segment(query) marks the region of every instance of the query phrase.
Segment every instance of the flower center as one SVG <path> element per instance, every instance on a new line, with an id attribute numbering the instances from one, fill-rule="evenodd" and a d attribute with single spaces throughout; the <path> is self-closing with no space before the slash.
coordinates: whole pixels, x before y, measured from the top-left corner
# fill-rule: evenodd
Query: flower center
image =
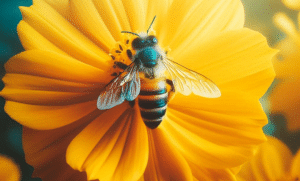
<path id="1" fill-rule="evenodd" d="M 132 47 L 131 45 L 133 40 L 135 37 L 135 36 L 128 34 L 130 35 L 125 34 L 123 40 L 118 42 L 117 42 L 114 48 L 112 49 L 111 49 L 110 53 L 112 64 L 112 68 L 110 74 L 111 76 L 115 77 L 117 76 L 127 68 L 127 66 L 131 64 L 132 63 L 132 59 L 136 52 L 135 51 Z"/>

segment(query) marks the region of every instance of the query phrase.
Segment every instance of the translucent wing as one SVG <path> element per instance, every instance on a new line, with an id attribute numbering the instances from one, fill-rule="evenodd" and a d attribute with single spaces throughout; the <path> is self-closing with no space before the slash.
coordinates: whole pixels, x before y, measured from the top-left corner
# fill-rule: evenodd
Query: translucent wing
<path id="1" fill-rule="evenodd" d="M 192 92 L 197 95 L 204 97 L 211 98 L 216 98 L 221 96 L 221 93 L 219 89 L 215 83 L 203 75 L 189 69 L 169 59 L 164 58 L 162 61 L 166 69 L 170 75 L 172 79 L 173 83 L 175 87 L 175 91 L 177 91 L 183 94 L 184 95 L 188 95 L 192 93 Z"/>
<path id="2" fill-rule="evenodd" d="M 126 100 L 131 101 L 135 99 L 139 94 L 140 90 L 140 82 L 139 73 L 138 69 L 136 65 L 132 63 L 129 67 L 124 70 L 119 76 L 114 79 L 108 84 L 106 85 L 105 90 L 99 96 L 97 102 L 97 108 L 101 110 L 109 109 L 115 106 L 120 104 Z"/>

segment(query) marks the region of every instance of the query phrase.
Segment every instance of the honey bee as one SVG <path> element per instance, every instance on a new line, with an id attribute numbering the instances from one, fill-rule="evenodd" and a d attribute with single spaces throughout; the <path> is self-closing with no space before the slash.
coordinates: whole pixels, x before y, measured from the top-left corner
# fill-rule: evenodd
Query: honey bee
<path id="1" fill-rule="evenodd" d="M 142 119 L 147 127 L 153 129 L 157 128 L 162 121 L 165 115 L 170 94 L 176 91 L 185 95 L 193 93 L 200 96 L 210 98 L 216 98 L 221 96 L 221 92 L 215 83 L 203 75 L 185 67 L 175 62 L 168 58 L 158 45 L 158 41 L 156 37 L 152 35 L 148 35 L 150 29 L 156 17 L 154 17 L 146 33 L 142 33 L 138 34 L 133 32 L 123 31 L 121 33 L 129 33 L 137 36 L 131 43 L 132 48 L 136 51 L 134 56 L 130 50 L 127 50 L 127 55 L 132 62 L 128 65 L 118 62 L 117 66 L 125 70 L 122 72 L 109 83 L 105 86 L 105 90 L 100 93 L 97 102 L 97 108 L 101 110 L 109 109 L 124 102 L 126 100 L 131 102 L 137 99 Z M 172 88 L 167 92 L 167 87 L 168 83 Z M 170 79 L 166 78 L 168 73 Z"/>

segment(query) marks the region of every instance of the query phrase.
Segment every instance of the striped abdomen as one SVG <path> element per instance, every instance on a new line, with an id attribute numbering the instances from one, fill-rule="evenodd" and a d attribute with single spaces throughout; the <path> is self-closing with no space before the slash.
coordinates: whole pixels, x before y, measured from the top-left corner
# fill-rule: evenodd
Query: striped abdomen
<path id="1" fill-rule="evenodd" d="M 141 88 L 140 93 L 138 97 L 138 102 L 140 109 L 141 115 L 146 126 L 152 129 L 156 128 L 161 122 L 165 114 L 167 106 L 168 97 L 168 93 L 166 87 L 166 83 L 165 79 L 147 79 L 145 80 L 141 80 Z"/>

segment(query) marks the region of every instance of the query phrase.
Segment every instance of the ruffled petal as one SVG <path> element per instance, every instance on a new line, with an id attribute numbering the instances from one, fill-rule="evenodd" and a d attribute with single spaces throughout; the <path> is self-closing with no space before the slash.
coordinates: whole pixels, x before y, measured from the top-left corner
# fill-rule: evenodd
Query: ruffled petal
<path id="1" fill-rule="evenodd" d="M 102 69 L 96 68 L 92 66 L 79 61 L 71 57 L 59 54 L 52 52 L 43 51 L 39 50 L 32 50 L 23 52 L 13 57 L 5 64 L 5 68 L 7 73 L 12 73 L 25 74 L 50 78 L 68 81 L 87 83 L 103 83 L 108 82 L 107 78 L 112 78 Z"/>
<path id="2" fill-rule="evenodd" d="M 85 62 L 97 67 L 105 66 L 108 59 L 109 61 L 109 57 L 106 52 L 105 52 L 98 47 L 85 36 L 75 27 L 63 17 L 48 4 L 41 0 L 36 0 L 32 7 L 20 7 L 23 16 L 23 20 L 30 26 L 38 32 L 45 38 L 53 44 L 68 54 L 77 59 L 83 62 Z M 32 31 L 25 31 L 19 34 L 23 36 L 26 35 L 29 40 L 34 39 L 34 34 L 30 34 Z M 21 28 L 20 31 L 24 31 Z M 23 39 L 21 36 L 21 40 Z"/>
<path id="3" fill-rule="evenodd" d="M 245 180 L 266 181 L 270 181 L 283 179 L 287 176 L 290 166 L 292 159 L 292 154 L 288 147 L 278 140 L 272 137 L 268 137 L 268 141 L 260 146 L 258 150 L 256 155 L 252 158 L 250 162 L 246 163 L 242 168 L 238 175 L 239 180 Z"/>
<path id="4" fill-rule="evenodd" d="M 85 173 L 81 173 L 78 171 L 72 169 L 66 162 L 66 150 L 69 144 L 74 137 L 78 134 L 94 119 L 99 116 L 99 112 L 94 112 L 73 123 L 63 127 L 57 129 L 49 130 L 44 130 L 40 131 L 31 129 L 23 126 L 23 140 L 22 140 L 25 157 L 27 163 L 34 167 L 34 171 L 32 177 L 40 177 L 44 181 L 64 181 L 68 180 L 77 181 L 87 181 L 87 177 Z"/>
<path id="5" fill-rule="evenodd" d="M 20 181 L 21 179 L 21 175 L 20 170 L 17 164 L 11 159 L 3 155 L 0 155 L 0 176 L 1 180 L 6 181 Z"/>
<path id="6" fill-rule="evenodd" d="M 249 157 L 253 156 L 256 146 L 266 140 L 262 128 L 267 123 L 267 119 L 257 98 L 244 93 L 223 91 L 221 97 L 216 99 L 208 99 L 193 95 L 185 96 L 177 93 L 168 106 L 166 117 L 160 126 L 168 135 L 170 140 L 188 161 L 200 167 L 216 169 L 220 169 L 236 167 L 247 161 Z"/>
<path id="7" fill-rule="evenodd" d="M 216 83 L 221 89 L 234 89 L 248 92 L 259 97 L 261 97 L 266 91 L 272 82 L 275 76 L 271 60 L 277 51 L 270 48 L 269 47 L 265 38 L 257 32 L 245 28 L 240 30 L 226 32 L 198 46 L 189 49 L 174 58 L 175 61 L 206 76 Z"/>
<path id="8" fill-rule="evenodd" d="M 5 110 L 9 116 L 21 124 L 25 126 L 29 127 L 33 129 L 44 130 L 53 129 L 67 125 L 83 118 L 89 114 L 93 112 L 101 112 L 96 107 L 96 101 L 93 101 L 76 104 L 67 105 L 59 106 L 50 106 L 34 105 L 19 103 L 18 102 L 6 101 Z"/>
<path id="9" fill-rule="evenodd" d="M 180 181 L 192 181 L 193 179 L 190 167 L 189 166 L 186 161 L 173 145 L 169 141 L 168 136 L 159 128 L 152 130 L 148 129 L 149 139 L 149 146 L 150 151 L 148 164 L 144 176 L 144 181 L 165 181 L 169 180 Z"/>
<path id="10" fill-rule="evenodd" d="M 138 114 L 138 110 L 134 111 L 135 110 L 124 106 L 117 106 L 107 111 L 92 122 L 72 141 L 67 150 L 67 161 L 73 168 L 81 171 L 86 170 L 89 179 L 98 179 L 102 181 L 111 180 L 111 181 L 116 180 L 132 181 L 137 180 L 141 177 L 145 170 L 148 159 L 148 141 L 146 128 L 142 120 Z"/>
<path id="11" fill-rule="evenodd" d="M 196 0 L 188 1 L 174 0 L 168 12 L 168 15 L 165 22 L 164 28 L 158 36 L 161 43 L 165 46 L 169 46 L 173 50 L 172 55 L 175 57 L 188 49 L 201 43 L 213 37 L 223 31 L 240 28 L 242 28 L 244 24 L 244 11 L 242 3 L 238 0 L 212 0 L 208 1 L 202 0 L 200 1 Z"/>

